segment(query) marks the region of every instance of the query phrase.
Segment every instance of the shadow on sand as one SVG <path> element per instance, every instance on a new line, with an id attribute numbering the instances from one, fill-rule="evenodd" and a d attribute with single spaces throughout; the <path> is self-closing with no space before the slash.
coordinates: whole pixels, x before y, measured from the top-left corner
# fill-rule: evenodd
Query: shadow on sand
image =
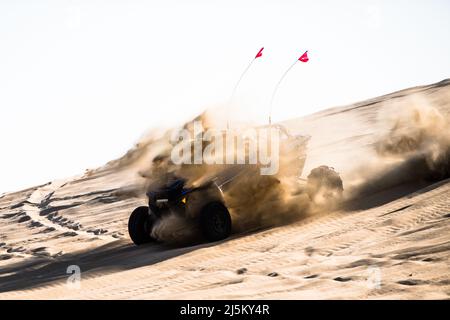
<path id="1" fill-rule="evenodd" d="M 71 274 L 67 274 L 67 268 L 71 265 L 77 265 L 81 268 L 82 276 L 92 275 L 98 272 L 109 273 L 137 268 L 154 264 L 203 248 L 215 245 L 219 243 L 213 243 L 199 244 L 188 247 L 176 247 L 155 243 L 137 247 L 126 240 L 119 240 L 99 247 L 94 249 L 68 254 L 54 258 L 36 258 L 13 264 L 1 269 L 0 274 L 0 292 L 4 292 L 16 290 L 22 290 L 45 285 L 58 280 L 67 279 Z"/>

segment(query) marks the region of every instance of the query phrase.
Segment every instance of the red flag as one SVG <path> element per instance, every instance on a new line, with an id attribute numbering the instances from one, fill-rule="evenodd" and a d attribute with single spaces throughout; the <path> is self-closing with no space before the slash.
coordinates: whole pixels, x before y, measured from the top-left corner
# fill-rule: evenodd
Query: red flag
<path id="1" fill-rule="evenodd" d="M 298 60 L 305 63 L 309 61 L 309 59 L 307 53 L 309 51 L 306 51 Z"/>
<path id="2" fill-rule="evenodd" d="M 255 59 L 261 57 L 262 56 L 262 52 L 264 49 L 264 47 L 262 47 L 259 51 L 255 57 Z"/>

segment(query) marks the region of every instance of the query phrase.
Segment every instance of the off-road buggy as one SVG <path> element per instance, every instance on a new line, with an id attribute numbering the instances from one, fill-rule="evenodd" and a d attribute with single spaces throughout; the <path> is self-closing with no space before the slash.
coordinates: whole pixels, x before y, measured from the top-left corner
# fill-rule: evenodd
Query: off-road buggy
<path id="1" fill-rule="evenodd" d="M 133 242 L 137 245 L 155 241 L 152 235 L 152 229 L 156 222 L 167 214 L 173 213 L 194 221 L 199 225 L 203 238 L 210 242 L 222 240 L 230 236 L 232 229 L 232 219 L 224 198 L 224 194 L 229 187 L 235 183 L 242 185 L 242 181 L 246 181 L 246 177 L 253 177 L 247 181 L 255 181 L 254 179 L 277 179 L 281 176 L 290 175 L 297 178 L 299 184 L 303 183 L 304 189 L 312 200 L 323 189 L 327 190 L 324 197 L 339 197 L 343 190 L 343 185 L 338 173 L 333 168 L 322 166 L 312 170 L 306 181 L 300 179 L 306 159 L 306 147 L 310 136 L 293 136 L 282 126 L 277 125 L 273 127 L 280 132 L 280 153 L 285 155 L 280 160 L 280 173 L 276 176 L 259 176 L 258 165 L 226 165 L 215 165 L 215 170 L 197 186 L 187 186 L 186 179 L 174 176 L 169 177 L 164 185 L 151 190 L 147 192 L 148 206 L 142 206 L 135 209 L 129 218 L 128 227 L 129 234 Z"/>

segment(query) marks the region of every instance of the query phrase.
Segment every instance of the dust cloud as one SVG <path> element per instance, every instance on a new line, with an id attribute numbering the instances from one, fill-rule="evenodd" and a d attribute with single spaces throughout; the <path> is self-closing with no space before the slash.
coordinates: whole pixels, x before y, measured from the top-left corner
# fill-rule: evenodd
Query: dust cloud
<path id="1" fill-rule="evenodd" d="M 182 126 L 183 127 L 169 131 L 158 140 L 150 139 L 148 151 L 153 153 L 151 157 L 147 157 L 147 162 L 140 162 L 138 169 L 140 176 L 146 180 L 141 190 L 142 194 L 165 186 L 176 179 L 181 178 L 186 180 L 186 187 L 197 187 L 212 180 L 226 181 L 230 175 L 234 180 L 223 185 L 223 199 L 232 217 L 234 232 L 242 232 L 267 227 L 285 224 L 302 218 L 313 212 L 313 205 L 308 196 L 303 190 L 304 185 L 299 184 L 299 178 L 305 162 L 305 157 L 299 157 L 300 153 L 306 155 L 306 146 L 308 138 L 302 137 L 295 147 L 280 145 L 279 172 L 274 175 L 260 175 L 259 165 L 253 164 L 247 164 L 239 169 L 244 171 L 237 174 L 233 173 L 233 166 L 223 165 L 200 164 L 192 165 L 185 164 L 177 165 L 172 162 L 171 153 L 176 144 L 185 142 L 174 142 L 169 139 L 178 130 L 183 129 L 193 133 L 193 121 L 200 121 L 205 130 L 211 129 L 224 130 L 223 120 L 214 117 L 214 112 L 208 111 Z M 164 216 L 156 224 L 152 232 L 152 236 L 160 241 L 171 242 L 187 241 L 195 239 L 196 229 L 196 224 L 189 220 L 170 213 Z M 236 157 L 237 149 L 227 150 L 224 157 Z M 157 145 L 157 153 L 153 147 Z M 245 129 L 240 128 L 243 133 Z"/>
<path id="2" fill-rule="evenodd" d="M 450 176 L 450 120 L 442 115 L 425 97 L 416 95 L 395 104 L 395 108 L 381 108 L 378 117 L 378 124 L 384 128 L 379 135 L 375 137 L 373 145 L 373 153 L 361 159 L 364 164 L 360 164 L 348 175 L 347 180 L 348 189 L 347 198 L 355 198 L 377 192 L 408 183 L 421 181 L 429 183 L 445 179 Z"/>
<path id="3" fill-rule="evenodd" d="M 277 174 L 265 176 L 259 174 L 258 166 L 247 164 L 244 171 L 223 187 L 223 198 L 232 216 L 233 232 L 243 232 L 291 223 L 305 217 L 338 209 L 343 200 L 349 201 L 397 186 L 415 181 L 434 181 L 443 179 L 450 176 L 450 122 L 423 97 L 414 96 L 399 102 L 385 102 L 385 108 L 380 108 L 376 126 L 380 126 L 379 133 L 373 136 L 372 153 L 368 156 L 362 156 L 352 170 L 345 175 L 346 180 L 343 184 L 338 174 L 329 168 L 324 166 L 314 169 L 308 177 L 308 182 L 300 179 L 307 152 L 307 138 L 296 148 L 280 147 L 280 169 Z M 201 164 L 195 165 L 175 165 L 171 160 L 171 152 L 176 144 L 170 138 L 177 130 L 185 129 L 193 133 L 193 121 L 200 121 L 205 129 L 217 128 L 224 131 L 225 125 L 221 119 L 214 118 L 214 112 L 208 111 L 179 128 L 168 131 L 157 139 L 148 139 L 146 143 L 137 148 L 141 156 L 146 155 L 145 161 L 138 161 L 138 170 L 145 182 L 140 190 L 141 194 L 163 187 L 176 178 L 186 179 L 186 186 L 191 187 L 199 186 L 214 179 L 226 180 L 229 173 L 226 166 Z M 152 236 L 159 240 L 171 242 L 183 242 L 189 239 L 195 239 L 199 232 L 197 226 L 192 220 L 181 218 L 175 214 L 166 214 L 154 227 Z M 388 108 L 388 103 L 396 103 L 395 107 Z M 325 159 L 332 159 L 333 154 L 327 154 Z M 132 153 L 129 158 L 136 157 Z"/>

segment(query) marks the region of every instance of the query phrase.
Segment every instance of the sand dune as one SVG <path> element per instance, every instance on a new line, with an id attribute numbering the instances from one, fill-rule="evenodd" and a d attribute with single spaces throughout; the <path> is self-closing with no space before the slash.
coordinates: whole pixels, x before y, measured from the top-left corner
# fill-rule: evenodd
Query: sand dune
<path id="1" fill-rule="evenodd" d="M 137 247 L 132 244 L 127 233 L 127 217 L 135 207 L 147 204 L 142 187 L 146 180 L 137 174 L 140 164 L 147 161 L 156 148 L 152 139 L 144 141 L 122 158 L 83 175 L 0 196 L 0 299 L 297 299 L 448 299 L 450 295 L 450 179 L 445 179 L 449 165 L 446 125 L 450 118 L 450 79 L 437 84 L 409 89 L 348 106 L 331 109 L 284 123 L 292 132 L 312 135 L 303 177 L 313 168 L 323 164 L 334 167 L 344 179 L 345 201 L 334 211 L 315 214 L 291 224 L 234 235 L 231 239 L 217 243 L 178 247 L 159 243 Z M 75 264 L 81 268 L 81 287 L 75 287 L 67 283 L 69 275 L 66 268 Z M 396 154 L 391 153 L 394 144 L 396 150 L 406 145 L 409 149 Z M 430 177 L 430 173 L 443 175 Z"/>

